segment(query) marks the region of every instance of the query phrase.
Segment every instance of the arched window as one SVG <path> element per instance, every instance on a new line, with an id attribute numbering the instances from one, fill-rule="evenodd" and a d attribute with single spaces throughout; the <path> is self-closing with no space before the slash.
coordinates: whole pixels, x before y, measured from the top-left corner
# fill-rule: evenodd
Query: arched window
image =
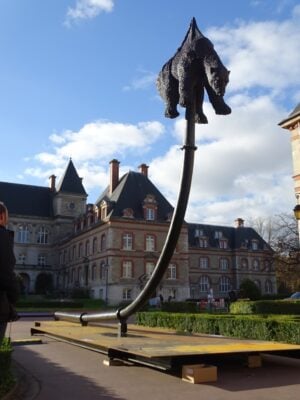
<path id="1" fill-rule="evenodd" d="M 208 276 L 202 275 L 204 276 L 200 276 L 199 283 L 199 288 L 200 292 L 205 292 L 206 294 L 209 290 L 210 284 Z"/>
<path id="2" fill-rule="evenodd" d="M 248 268 L 248 262 L 247 258 L 242 258 L 241 261 L 241 268 L 245 270 L 249 269 Z"/>
<path id="3" fill-rule="evenodd" d="M 93 240 L 92 252 L 94 255 L 97 251 L 97 237 L 94 237 Z"/>
<path id="4" fill-rule="evenodd" d="M 270 280 L 266 280 L 265 283 L 265 293 L 268 294 L 272 294 L 273 292 L 272 282 Z"/>
<path id="5" fill-rule="evenodd" d="M 48 243 L 48 239 L 49 233 L 48 229 L 45 228 L 47 227 L 42 226 L 38 229 L 37 234 L 37 243 L 42 244 L 46 244 Z"/>
<path id="6" fill-rule="evenodd" d="M 219 289 L 220 293 L 228 293 L 230 291 L 231 287 L 231 282 L 229 277 L 225 276 L 221 276 L 219 282 Z"/>
<path id="7" fill-rule="evenodd" d="M 254 282 L 259 289 L 261 289 L 261 282 L 258 280 L 254 280 Z"/>
<path id="8" fill-rule="evenodd" d="M 259 271 L 259 261 L 258 259 L 254 259 L 253 261 L 252 268 L 253 266 L 253 271 Z"/>
<path id="9" fill-rule="evenodd" d="M 89 256 L 90 254 L 90 244 L 89 239 L 87 242 L 86 240 L 85 247 L 85 256 Z"/>
<path id="10" fill-rule="evenodd" d="M 83 245 L 84 244 L 80 243 L 78 249 L 78 256 L 79 258 L 83 257 Z"/>
<path id="11" fill-rule="evenodd" d="M 101 235 L 100 246 L 100 251 L 105 251 L 106 249 L 106 235 L 104 234 Z"/>
<path id="12" fill-rule="evenodd" d="M 95 263 L 92 267 L 91 279 L 94 280 L 96 280 L 96 267 Z"/>

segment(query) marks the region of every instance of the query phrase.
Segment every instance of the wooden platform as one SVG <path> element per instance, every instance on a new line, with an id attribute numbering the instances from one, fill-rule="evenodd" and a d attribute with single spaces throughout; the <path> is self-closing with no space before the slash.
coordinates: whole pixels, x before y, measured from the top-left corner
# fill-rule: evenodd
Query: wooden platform
<path id="1" fill-rule="evenodd" d="M 208 335 L 180 335 L 173 331 L 160 328 L 150 328 L 134 325 L 128 325 L 128 337 L 118 337 L 117 330 L 117 324 L 103 324 L 83 326 L 79 324 L 63 321 L 35 322 L 35 327 L 31 329 L 31 335 L 41 334 L 53 337 L 59 340 L 63 340 L 107 355 L 111 359 L 118 359 L 151 365 L 158 368 L 169 369 L 191 362 L 205 362 L 213 357 L 219 359 L 229 356 L 247 356 L 255 354 L 266 353 L 287 356 L 292 356 L 300 358 L 300 345 L 294 345 L 276 342 L 245 340 Z"/>

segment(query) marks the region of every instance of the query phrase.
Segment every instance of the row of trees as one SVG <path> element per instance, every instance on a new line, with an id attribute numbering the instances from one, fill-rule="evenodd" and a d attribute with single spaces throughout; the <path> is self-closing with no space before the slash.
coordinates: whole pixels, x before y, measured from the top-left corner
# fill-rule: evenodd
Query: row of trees
<path id="1" fill-rule="evenodd" d="M 283 294 L 291 293 L 296 291 L 300 291 L 300 255 L 299 240 L 297 222 L 292 214 L 286 214 L 282 214 L 267 218 L 256 218 L 250 221 L 249 220 L 249 225 L 255 229 L 274 250 L 274 259 L 278 288 L 278 293 Z"/>

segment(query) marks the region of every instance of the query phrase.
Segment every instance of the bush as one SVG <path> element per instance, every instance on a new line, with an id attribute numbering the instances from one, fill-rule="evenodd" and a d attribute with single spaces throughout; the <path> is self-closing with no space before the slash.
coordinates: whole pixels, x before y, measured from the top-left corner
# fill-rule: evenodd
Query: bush
<path id="1" fill-rule="evenodd" d="M 83 303 L 77 301 L 67 300 L 42 300 L 38 301 L 32 300 L 19 300 L 16 305 L 18 309 L 23 308 L 81 308 L 83 307 Z"/>
<path id="2" fill-rule="evenodd" d="M 70 295 L 71 298 L 76 299 L 81 298 L 79 299 L 86 298 L 90 298 L 90 293 L 88 289 L 82 288 L 75 288 L 71 290 Z"/>
<path id="3" fill-rule="evenodd" d="M 199 311 L 199 307 L 196 302 L 176 302 L 170 301 L 172 302 L 165 302 L 161 303 L 161 309 L 162 311 L 173 312 L 180 312 L 180 313 L 184 312 L 191 313 L 195 313 Z"/>
<path id="4" fill-rule="evenodd" d="M 244 280 L 243 280 L 240 286 L 240 292 L 243 293 L 243 297 L 245 298 L 249 298 L 251 300 L 256 300 L 260 299 L 261 295 L 261 293 L 260 289 L 255 283 L 255 282 L 250 279 L 246 279 Z"/>
<path id="5" fill-rule="evenodd" d="M 46 294 L 52 291 L 53 289 L 53 278 L 52 274 L 48 273 L 40 273 L 37 277 L 35 285 L 35 292 L 38 294 Z"/>
<path id="6" fill-rule="evenodd" d="M 136 314 L 136 323 L 144 326 L 168 328 L 179 332 L 192 333 L 212 334 L 247 339 L 274 341 L 279 341 L 294 344 L 300 344 L 300 323 L 299 319 L 291 317 L 273 316 L 266 317 L 260 316 L 241 315 L 237 316 L 220 314 L 187 314 L 156 312 L 141 312 Z"/>
<path id="7" fill-rule="evenodd" d="M 300 314 L 300 302 L 295 301 L 265 300 L 260 300 L 258 301 L 238 301 L 230 304 L 230 313 L 235 314 L 276 314 L 295 315 Z"/>
<path id="8" fill-rule="evenodd" d="M 2 398 L 13 386 L 15 382 L 11 369 L 11 359 L 12 347 L 10 342 L 6 337 L 0 344 L 0 398 Z"/>

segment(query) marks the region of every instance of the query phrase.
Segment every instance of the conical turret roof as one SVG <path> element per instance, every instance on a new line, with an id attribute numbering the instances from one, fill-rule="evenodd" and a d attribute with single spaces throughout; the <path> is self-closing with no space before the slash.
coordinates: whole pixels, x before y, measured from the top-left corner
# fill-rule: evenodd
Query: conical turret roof
<path id="1" fill-rule="evenodd" d="M 65 172 L 58 185 L 57 192 L 66 192 L 70 193 L 77 194 L 87 195 L 82 183 L 82 179 L 79 177 L 77 172 L 72 161 L 72 159 L 71 158 Z"/>

